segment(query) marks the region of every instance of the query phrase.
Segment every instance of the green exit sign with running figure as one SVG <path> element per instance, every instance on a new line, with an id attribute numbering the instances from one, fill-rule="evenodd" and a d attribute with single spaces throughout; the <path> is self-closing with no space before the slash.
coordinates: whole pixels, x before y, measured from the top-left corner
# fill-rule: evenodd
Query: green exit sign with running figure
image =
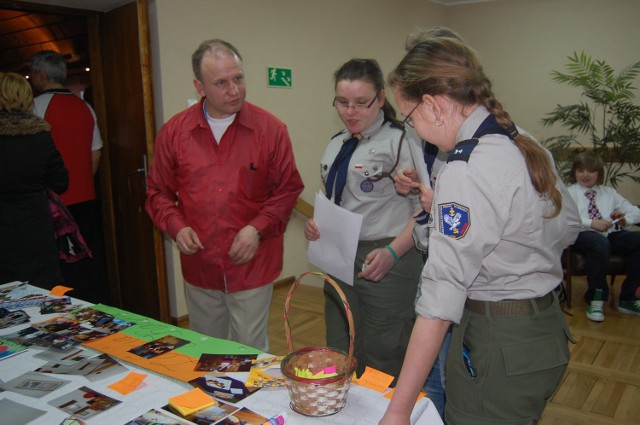
<path id="1" fill-rule="evenodd" d="M 268 87 L 279 87 L 292 88 L 292 70 L 290 69 L 284 68 L 268 67 Z"/>

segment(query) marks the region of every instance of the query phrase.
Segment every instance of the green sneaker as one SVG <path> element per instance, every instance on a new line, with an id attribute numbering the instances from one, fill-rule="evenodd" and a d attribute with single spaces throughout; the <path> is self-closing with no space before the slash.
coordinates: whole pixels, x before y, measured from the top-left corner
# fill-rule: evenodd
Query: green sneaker
<path id="1" fill-rule="evenodd" d="M 623 313 L 635 315 L 640 315 L 640 300 L 635 300 L 631 301 L 621 301 L 618 303 L 617 310 Z"/>
<path id="2" fill-rule="evenodd" d="M 588 304 L 586 310 L 586 314 L 587 318 L 593 321 L 600 322 L 604 321 L 604 302 L 602 294 L 602 289 L 596 289 L 594 292 L 593 298 Z"/>
<path id="3" fill-rule="evenodd" d="M 593 321 L 600 322 L 604 321 L 605 317 L 603 311 L 604 301 L 597 301 L 595 300 L 590 302 L 587 306 L 586 310 L 586 314 L 587 318 Z"/>

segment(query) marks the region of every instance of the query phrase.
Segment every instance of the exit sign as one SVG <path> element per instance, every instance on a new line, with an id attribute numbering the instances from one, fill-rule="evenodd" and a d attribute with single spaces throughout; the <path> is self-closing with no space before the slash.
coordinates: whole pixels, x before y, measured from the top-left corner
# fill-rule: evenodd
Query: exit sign
<path id="1" fill-rule="evenodd" d="M 287 68 L 268 67 L 268 87 L 284 87 L 288 88 L 292 87 L 292 70 Z"/>

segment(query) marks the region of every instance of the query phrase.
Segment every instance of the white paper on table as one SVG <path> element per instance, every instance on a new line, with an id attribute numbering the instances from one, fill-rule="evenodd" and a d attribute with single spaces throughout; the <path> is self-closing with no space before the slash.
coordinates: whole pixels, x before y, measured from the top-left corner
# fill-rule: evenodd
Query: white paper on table
<path id="1" fill-rule="evenodd" d="M 291 410 L 291 399 L 288 390 L 282 386 L 270 389 L 261 389 L 238 403 L 238 406 L 246 407 L 267 417 L 271 417 L 285 410 L 288 415 L 285 425 L 368 425 L 377 424 L 383 416 L 391 400 L 384 398 L 380 392 L 352 383 L 347 394 L 346 406 L 339 412 L 331 416 L 313 417 L 303 415 Z M 417 401 L 411 414 L 410 423 L 414 425 L 444 425 L 432 401 L 424 397 Z"/>
<path id="2" fill-rule="evenodd" d="M 357 247 L 363 219 L 362 215 L 350 212 L 330 201 L 322 192 L 318 192 L 315 197 L 314 214 L 314 221 L 318 228 L 321 236 L 317 241 L 310 241 L 308 249 L 308 259 L 310 263 L 347 284 L 353 285 L 354 266 Z"/>

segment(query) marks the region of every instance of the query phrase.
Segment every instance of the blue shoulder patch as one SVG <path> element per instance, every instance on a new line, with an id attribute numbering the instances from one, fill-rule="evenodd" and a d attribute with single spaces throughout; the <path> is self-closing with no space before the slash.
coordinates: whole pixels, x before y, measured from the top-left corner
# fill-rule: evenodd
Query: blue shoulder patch
<path id="1" fill-rule="evenodd" d="M 439 228 L 440 232 L 449 237 L 456 239 L 460 239 L 465 236 L 470 227 L 470 221 L 469 208 L 453 202 L 438 205 L 440 219 Z"/>
<path id="2" fill-rule="evenodd" d="M 478 143 L 478 139 L 475 138 L 460 141 L 449 154 L 447 159 L 447 163 L 458 160 L 468 162 L 470 156 L 472 152 Z"/>

